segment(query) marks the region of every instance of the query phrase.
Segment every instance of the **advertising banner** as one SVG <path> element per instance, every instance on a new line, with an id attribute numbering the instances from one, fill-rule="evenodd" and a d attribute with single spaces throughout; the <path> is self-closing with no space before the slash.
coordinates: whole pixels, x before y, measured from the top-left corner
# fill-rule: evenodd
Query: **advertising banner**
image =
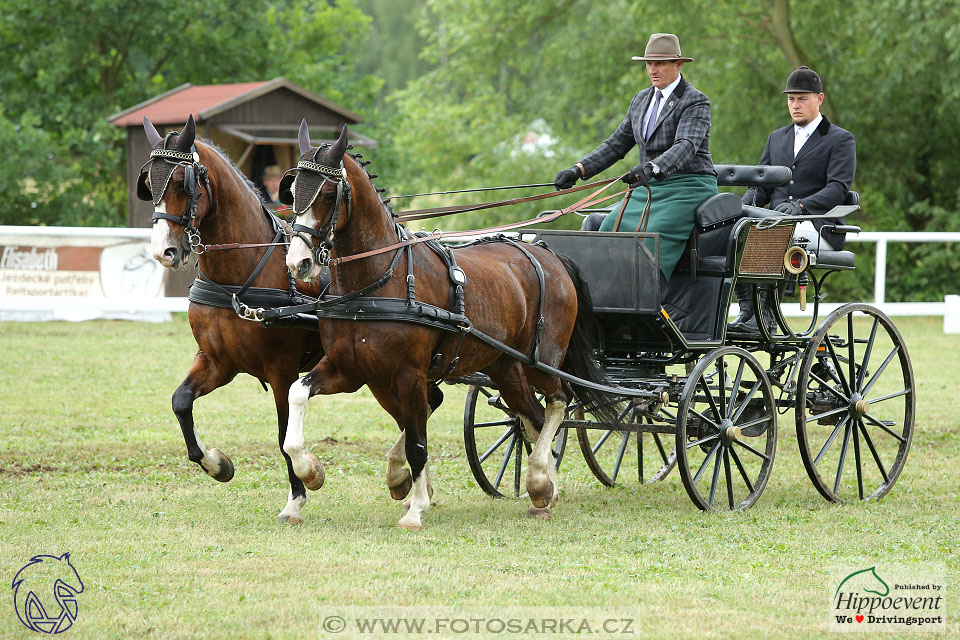
<path id="1" fill-rule="evenodd" d="M 182 306 L 179 299 L 163 299 L 165 271 L 151 256 L 149 229 L 26 227 L 0 227 L 0 320 L 36 321 L 49 320 L 83 320 L 97 318 L 116 318 L 161 321 L 169 319 L 169 311 Z"/>

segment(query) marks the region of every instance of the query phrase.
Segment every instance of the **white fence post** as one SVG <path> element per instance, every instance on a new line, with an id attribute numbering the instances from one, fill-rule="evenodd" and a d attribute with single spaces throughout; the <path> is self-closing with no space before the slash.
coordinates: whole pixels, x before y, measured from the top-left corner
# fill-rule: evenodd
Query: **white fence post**
<path id="1" fill-rule="evenodd" d="M 882 238 L 877 240 L 875 267 L 874 304 L 878 306 L 883 305 L 885 300 L 886 257 L 887 253 L 887 238 Z"/>
<path id="2" fill-rule="evenodd" d="M 945 298 L 944 323 L 944 334 L 960 334 L 960 295 L 947 295 Z"/>

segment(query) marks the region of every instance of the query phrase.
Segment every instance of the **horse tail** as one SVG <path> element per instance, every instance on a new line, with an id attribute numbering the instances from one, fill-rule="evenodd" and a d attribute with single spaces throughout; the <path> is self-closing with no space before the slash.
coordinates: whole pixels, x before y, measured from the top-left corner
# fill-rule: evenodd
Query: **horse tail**
<path id="1" fill-rule="evenodd" d="M 611 382 L 595 358 L 599 325 L 593 310 L 591 295 L 576 263 L 568 257 L 557 254 L 574 285 L 577 298 L 577 315 L 564 360 L 559 368 L 564 372 L 590 382 L 610 386 Z M 570 383 L 578 399 L 582 403 L 585 411 L 592 413 L 594 418 L 606 422 L 619 422 L 619 417 L 616 408 L 616 396 L 581 385 Z"/>

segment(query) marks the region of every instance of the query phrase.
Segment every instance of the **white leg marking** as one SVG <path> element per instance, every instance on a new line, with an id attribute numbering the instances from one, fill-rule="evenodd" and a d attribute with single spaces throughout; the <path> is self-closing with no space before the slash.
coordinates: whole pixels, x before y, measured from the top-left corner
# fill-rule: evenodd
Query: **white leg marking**
<path id="1" fill-rule="evenodd" d="M 423 470 L 418 478 L 414 481 L 409 510 L 400 520 L 398 524 L 399 527 L 411 530 L 422 530 L 421 515 L 430 507 L 430 498 L 428 488 L 429 482 L 429 468 L 426 464 Z"/>
<path id="2" fill-rule="evenodd" d="M 285 507 L 278 516 L 279 519 L 290 524 L 300 524 L 302 521 L 300 510 L 307 500 L 305 496 L 294 498 L 291 490 L 288 494 L 288 500 Z"/>
<path id="3" fill-rule="evenodd" d="M 284 442 L 283 449 L 291 458 L 295 473 L 299 476 L 308 473 L 311 466 L 305 455 L 303 432 L 303 425 L 306 407 L 310 394 L 310 388 L 309 377 L 304 377 L 292 384 L 288 396 L 289 411 L 288 424 Z"/>
<path id="4" fill-rule="evenodd" d="M 200 464 L 205 473 L 213 477 L 215 477 L 220 474 L 221 470 L 222 459 L 217 455 L 210 452 L 216 450 L 208 450 L 198 436 L 194 428 L 194 436 L 196 444 L 203 453 L 203 457 Z"/>
<path id="5" fill-rule="evenodd" d="M 552 443 L 566 410 L 566 404 L 557 401 L 548 403 L 545 413 L 544 424 L 528 461 L 527 489 L 532 498 L 540 499 L 548 484 L 552 486 L 552 490 L 546 506 L 553 506 L 558 498 L 557 477 L 552 450 Z"/>

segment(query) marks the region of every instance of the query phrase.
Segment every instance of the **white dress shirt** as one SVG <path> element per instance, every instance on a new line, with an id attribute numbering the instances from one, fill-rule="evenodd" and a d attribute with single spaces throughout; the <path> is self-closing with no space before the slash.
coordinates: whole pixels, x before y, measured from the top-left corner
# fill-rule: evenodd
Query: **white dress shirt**
<path id="1" fill-rule="evenodd" d="M 654 123 L 666 104 L 670 96 L 678 85 L 682 76 L 680 73 L 675 81 L 666 87 L 659 90 L 663 96 L 660 102 L 656 113 L 653 113 L 656 101 L 655 92 L 643 121 L 643 131 L 646 132 L 651 117 L 654 117 Z"/>
<path id="2" fill-rule="evenodd" d="M 798 125 L 794 126 L 795 133 L 794 156 L 796 156 L 806 142 L 818 127 L 823 118 L 822 114 L 818 114 L 816 118 L 806 125 L 802 127 Z"/>

